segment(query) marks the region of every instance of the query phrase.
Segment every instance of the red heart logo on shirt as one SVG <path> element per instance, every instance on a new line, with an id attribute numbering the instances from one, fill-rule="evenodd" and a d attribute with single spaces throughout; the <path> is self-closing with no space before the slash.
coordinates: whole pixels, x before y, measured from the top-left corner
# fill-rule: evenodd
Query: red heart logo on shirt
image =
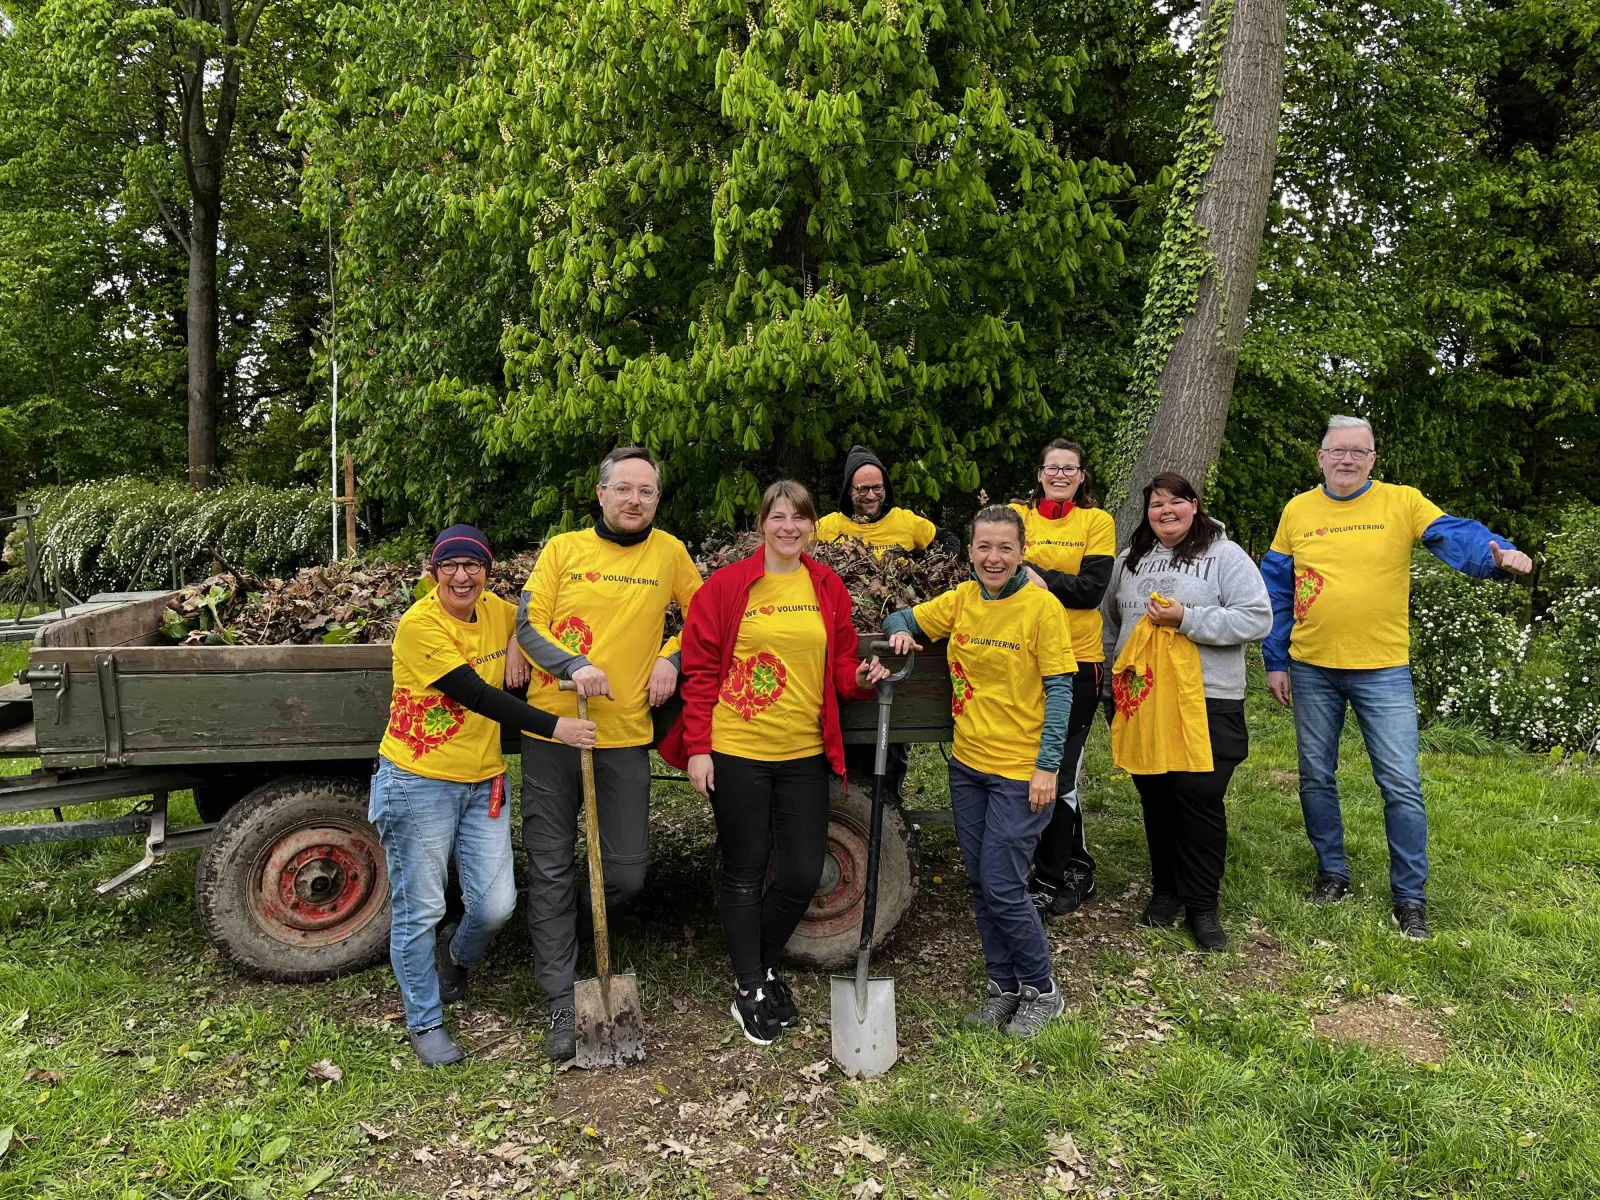
<path id="1" fill-rule="evenodd" d="M 1314 531 L 1316 536 L 1325 536 L 1328 530 L 1324 527 L 1325 528 L 1319 528 Z"/>
<path id="2" fill-rule="evenodd" d="M 765 616 L 771 616 L 775 611 L 775 606 L 771 605 L 766 605 L 758 607 L 758 611 Z"/>
<path id="3" fill-rule="evenodd" d="M 1147 664 L 1142 675 L 1131 667 L 1113 677 L 1113 698 L 1116 711 L 1126 719 L 1132 716 L 1150 694 L 1153 687 L 1153 668 Z"/>
<path id="4" fill-rule="evenodd" d="M 601 573 L 598 571 L 590 571 L 585 573 L 585 578 L 591 582 L 597 582 L 601 577 Z"/>
<path id="5" fill-rule="evenodd" d="M 958 633 L 954 635 L 958 644 L 963 646 L 967 644 L 969 640 L 969 635 L 965 633 Z"/>
<path id="6" fill-rule="evenodd" d="M 734 658 L 719 693 L 719 698 L 745 720 L 749 721 L 776 702 L 786 692 L 787 674 L 786 666 L 778 656 L 766 651 L 761 651 L 747 659 Z"/>

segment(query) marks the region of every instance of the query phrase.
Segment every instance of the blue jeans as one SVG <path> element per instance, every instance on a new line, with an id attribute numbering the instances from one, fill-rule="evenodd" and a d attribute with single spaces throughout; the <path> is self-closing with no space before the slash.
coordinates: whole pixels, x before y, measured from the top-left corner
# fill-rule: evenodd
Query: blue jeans
<path id="1" fill-rule="evenodd" d="M 1324 668 L 1292 660 L 1290 666 L 1293 714 L 1298 746 L 1300 795 L 1307 834 L 1317 854 L 1320 871 L 1348 880 L 1350 876 L 1336 775 L 1340 739 L 1347 705 L 1354 710 L 1383 800 L 1386 832 L 1389 846 L 1391 889 L 1395 903 L 1422 903 L 1428 873 L 1426 816 L 1418 759 L 1418 725 L 1411 673 L 1408 666 L 1364 670 Z"/>
<path id="2" fill-rule="evenodd" d="M 454 853 L 466 911 L 447 951 L 456 964 L 468 968 L 479 964 L 493 935 L 513 915 L 516 899 L 510 831 L 510 805 L 508 796 L 497 819 L 488 817 L 492 779 L 473 784 L 442 781 L 412 773 L 383 758 L 371 784 L 368 818 L 376 827 L 386 854 L 392 902 L 390 956 L 410 1030 L 419 1032 L 441 1025 L 443 1019 L 435 957 L 435 930 L 446 912 L 445 893 L 450 857 Z"/>
<path id="3" fill-rule="evenodd" d="M 1052 816 L 1054 805 L 1034 814 L 1028 802 L 1029 783 L 975 771 L 953 758 L 949 763 L 949 791 L 955 826 L 973 898 L 975 915 L 989 978 L 1006 991 L 1015 992 L 1020 983 L 1048 992 L 1053 987 L 1049 944 L 1039 914 L 1027 890 L 1026 881 L 1039 839 Z"/>

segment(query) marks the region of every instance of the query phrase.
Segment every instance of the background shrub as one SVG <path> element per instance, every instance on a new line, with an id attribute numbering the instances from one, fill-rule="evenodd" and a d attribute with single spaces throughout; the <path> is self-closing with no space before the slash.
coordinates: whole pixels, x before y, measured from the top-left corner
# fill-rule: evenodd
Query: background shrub
<path id="1" fill-rule="evenodd" d="M 175 547 L 183 579 L 191 582 L 211 572 L 213 548 L 235 567 L 257 575 L 286 575 L 299 567 L 326 560 L 330 550 L 329 500 L 323 493 L 304 488 L 278 489 L 244 483 L 195 493 L 182 483 L 122 477 L 36 491 L 31 498 L 42 507 L 38 526 L 42 544 L 60 566 L 66 586 L 83 598 L 94 592 L 169 586 L 171 547 Z M 21 531 L 8 538 L 5 558 L 13 564 L 21 563 Z"/>

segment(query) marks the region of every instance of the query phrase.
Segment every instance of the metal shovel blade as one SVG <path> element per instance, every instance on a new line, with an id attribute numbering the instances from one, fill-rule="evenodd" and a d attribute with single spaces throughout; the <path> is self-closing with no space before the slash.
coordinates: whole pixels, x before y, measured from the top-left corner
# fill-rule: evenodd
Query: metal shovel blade
<path id="1" fill-rule="evenodd" d="M 873 1077 L 888 1071 L 897 1060 L 898 1050 L 894 979 L 890 978 L 869 978 L 864 1009 L 859 1003 L 856 977 L 835 976 L 831 978 L 831 1014 L 832 1054 L 836 1063 L 849 1077 Z"/>
<path id="2" fill-rule="evenodd" d="M 580 1068 L 621 1066 L 645 1058 L 644 1029 L 636 974 L 612 974 L 603 981 L 599 978 L 580 979 L 575 982 L 574 997 L 576 1045 L 575 1065 Z"/>

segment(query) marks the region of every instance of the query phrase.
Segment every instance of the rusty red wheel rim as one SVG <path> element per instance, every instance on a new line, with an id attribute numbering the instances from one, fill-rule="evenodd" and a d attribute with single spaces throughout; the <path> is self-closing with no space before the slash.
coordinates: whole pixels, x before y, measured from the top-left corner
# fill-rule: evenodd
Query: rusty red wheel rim
<path id="1" fill-rule="evenodd" d="M 868 830 L 834 812 L 830 817 L 827 848 L 821 880 L 796 933 L 804 937 L 829 937 L 839 933 L 859 928 L 864 894 L 868 849 Z"/>
<path id="2" fill-rule="evenodd" d="M 258 925 L 274 939 L 297 946 L 329 945 L 349 938 L 369 923 L 383 908 L 388 896 L 386 862 L 374 831 L 351 822 L 323 820 L 284 832 L 257 856 L 250 875 L 250 909 Z"/>

